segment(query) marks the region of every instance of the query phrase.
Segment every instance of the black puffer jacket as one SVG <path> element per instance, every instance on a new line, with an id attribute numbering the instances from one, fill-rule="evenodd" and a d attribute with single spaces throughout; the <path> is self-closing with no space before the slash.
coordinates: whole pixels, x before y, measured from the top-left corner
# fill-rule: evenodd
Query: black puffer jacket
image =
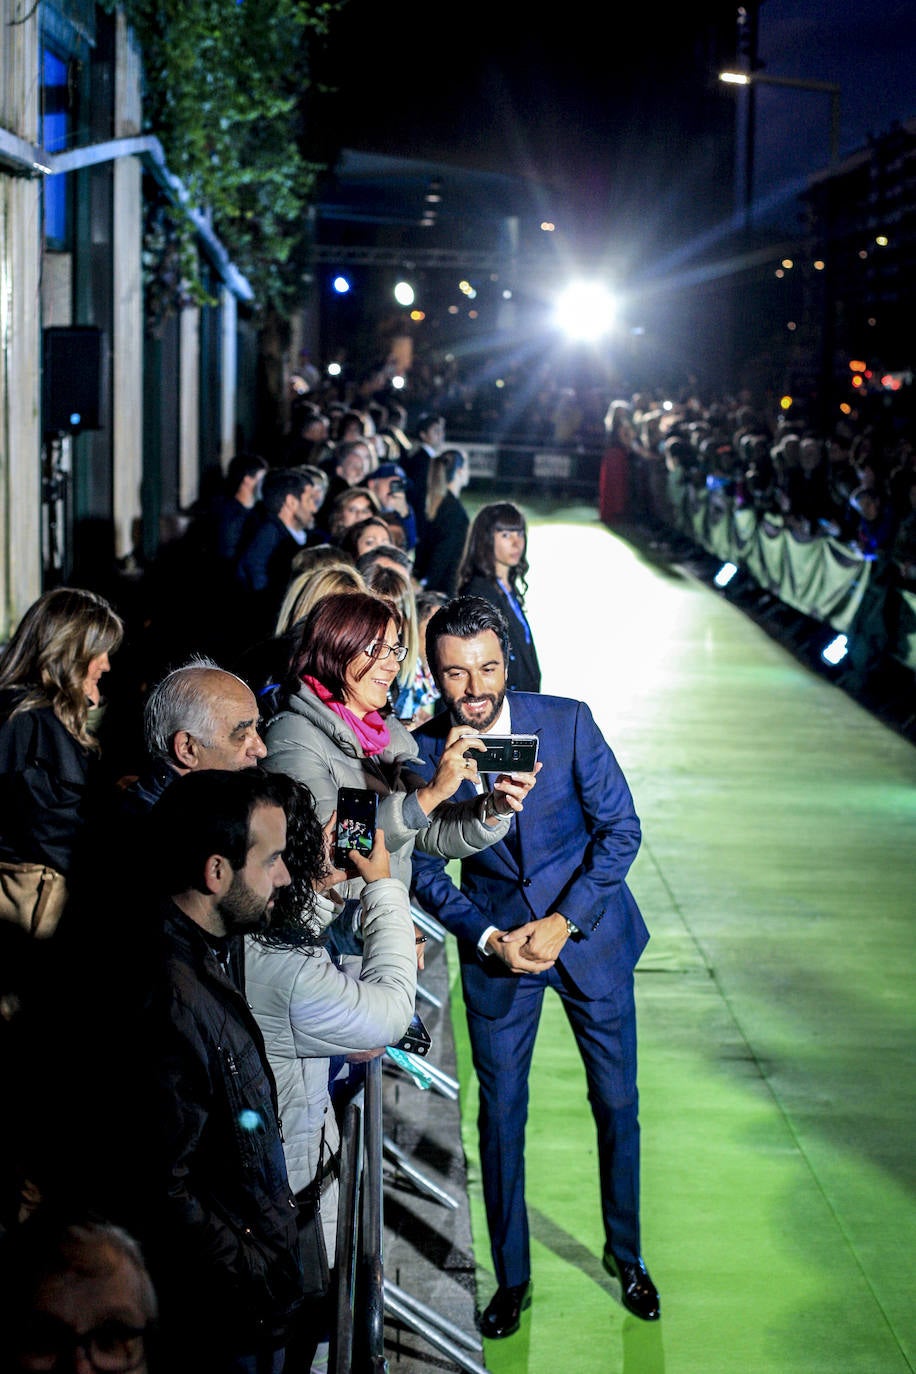
<path id="1" fill-rule="evenodd" d="M 66 729 L 50 707 L 38 707 L 9 716 L 25 693 L 20 687 L 0 690 L 0 859 L 17 862 L 45 863 L 67 876 L 72 868 L 75 850 L 88 818 L 97 763 L 92 751 L 84 746 Z"/>
<path id="2" fill-rule="evenodd" d="M 519 690 L 538 693 L 541 686 L 541 673 L 537 654 L 527 617 L 520 620 L 508 598 L 497 582 L 478 574 L 461 590 L 461 595 L 481 597 L 502 612 L 507 622 L 509 634 L 509 659 L 507 665 L 507 688 L 511 691 Z"/>
<path id="3" fill-rule="evenodd" d="M 302 1295 L 294 1198 L 289 1187 L 280 1132 L 275 1085 L 258 1026 L 245 999 L 201 930 L 170 901 L 163 905 L 164 958 L 147 1014 L 155 1074 L 157 1117 L 149 1178 L 151 1207 L 144 1238 L 160 1292 L 163 1317 L 180 1324 L 184 1311 L 197 1330 L 234 1328 L 241 1341 L 275 1332 L 279 1340 Z M 236 953 L 237 938 L 227 942 L 227 952 Z"/>

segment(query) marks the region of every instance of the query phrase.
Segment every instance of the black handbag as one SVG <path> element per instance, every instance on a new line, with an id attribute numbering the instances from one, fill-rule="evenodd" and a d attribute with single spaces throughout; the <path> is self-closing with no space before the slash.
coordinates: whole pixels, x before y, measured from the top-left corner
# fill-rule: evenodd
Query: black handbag
<path id="1" fill-rule="evenodd" d="M 320 1186 L 313 1183 L 296 1195 L 299 1248 L 304 1280 L 304 1297 L 313 1299 L 323 1297 L 328 1293 L 330 1282 L 330 1273 L 320 1210 Z"/>

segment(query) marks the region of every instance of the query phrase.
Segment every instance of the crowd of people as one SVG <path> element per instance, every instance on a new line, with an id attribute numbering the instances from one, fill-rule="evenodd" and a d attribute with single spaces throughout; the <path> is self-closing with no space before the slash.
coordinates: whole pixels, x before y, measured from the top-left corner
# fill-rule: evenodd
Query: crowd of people
<path id="1" fill-rule="evenodd" d="M 668 496 L 670 474 L 675 473 L 687 487 L 706 492 L 710 500 L 732 510 L 751 510 L 760 518 L 776 520 L 801 541 L 830 536 L 880 563 L 879 572 L 898 585 L 916 590 L 916 447 L 909 426 L 841 421 L 828 431 L 787 411 L 774 420 L 743 399 L 701 405 L 695 400 L 661 403 L 642 395 L 613 400 L 607 411 L 607 438 L 599 478 L 599 507 L 602 518 L 611 524 L 626 515 L 649 524 L 673 525 Z"/>
<path id="2" fill-rule="evenodd" d="M 326 1368 L 331 1343 L 342 1107 L 359 1084 L 362 1064 L 398 1041 L 411 1019 L 424 952 L 410 902 L 432 912 L 456 938 L 474 1065 L 479 1080 L 482 1177 L 497 1290 L 479 1317 L 485 1337 L 511 1337 L 533 1297 L 524 1179 L 527 1079 L 544 991 L 558 993 L 583 1057 L 597 1130 L 604 1265 L 634 1316 L 657 1320 L 661 1301 L 641 1255 L 634 970 L 649 933 L 625 880 L 642 835 L 628 786 L 586 703 L 543 695 L 534 632 L 526 613 L 528 527 L 522 507 L 505 499 L 466 509 L 467 453 L 446 443 L 447 416 L 430 408 L 411 425 L 402 406 L 297 393 L 283 447 L 269 456 L 242 452 L 149 569 L 141 612 L 82 587 L 57 587 L 37 598 L 0 650 L 0 1022 L 6 1127 L 0 1157 L 0 1369 L 52 1368 L 80 1353 L 95 1369 L 296 1374 Z M 819 435 L 807 424 L 768 419 L 745 399 L 704 405 L 630 394 L 587 407 L 602 462 L 595 502 L 602 521 L 637 520 L 668 534 L 670 474 L 725 501 L 782 520 L 802 539 L 828 534 L 883 562 L 903 584 L 916 587 L 916 451 L 904 432 L 865 426 Z M 341 867 L 334 840 L 339 789 L 370 790 L 378 812 L 374 841 Z M 541 751 L 533 772 L 487 774 L 477 766 L 480 736 L 537 735 Z M 557 443 L 576 437 L 574 395 L 552 417 Z"/>
<path id="3" fill-rule="evenodd" d="M 152 570 L 141 616 L 83 587 L 54 587 L 35 600 L 0 651 L 0 1020 L 5 1127 L 0 1165 L 1 1368 L 20 1371 L 84 1359 L 94 1368 L 287 1374 L 325 1369 L 331 1348 L 341 1154 L 338 1122 L 367 1062 L 399 1042 L 412 1018 L 424 945 L 410 903 L 435 912 L 457 936 L 463 967 L 481 966 L 465 987 L 474 1053 L 487 1111 L 480 1124 L 497 1291 L 481 1315 L 481 1331 L 494 1340 L 514 1334 L 532 1294 L 523 1188 L 524 1073 L 506 1081 L 506 1065 L 530 1058 L 544 989 L 562 997 L 585 1060 L 598 1131 L 605 1263 L 630 1311 L 653 1321 L 659 1300 L 640 1253 L 632 971 L 648 933 L 623 879 L 639 845 L 639 824 L 624 780 L 586 705 L 543 696 L 533 632 L 525 611 L 528 530 L 524 511 L 510 500 L 485 503 L 472 518 L 460 499 L 469 475 L 465 452 L 446 446 L 442 415 L 421 416 L 410 444 L 402 427 L 347 407 L 333 421 L 310 400 L 296 405 L 287 445 L 277 461 L 243 453 Z M 515 731 L 581 743 L 526 772 L 483 773 L 476 762 L 487 734 Z M 373 840 L 343 859 L 335 846 L 338 801 L 348 788 L 372 793 L 377 819 Z M 581 820 L 559 844 L 553 817 L 573 805 Z M 121 654 L 129 657 L 137 685 L 118 671 Z"/>

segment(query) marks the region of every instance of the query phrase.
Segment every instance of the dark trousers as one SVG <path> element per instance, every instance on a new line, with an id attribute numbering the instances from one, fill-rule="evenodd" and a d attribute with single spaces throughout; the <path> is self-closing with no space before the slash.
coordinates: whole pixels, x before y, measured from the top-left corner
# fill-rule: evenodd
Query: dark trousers
<path id="1" fill-rule="evenodd" d="M 639 1201 L 639 1141 L 635 1002 L 632 976 L 603 999 L 585 1000 L 565 979 L 556 966 L 543 975 L 520 974 L 511 1008 L 505 1016 L 491 1020 L 469 1009 L 467 1013 L 473 1060 L 479 1083 L 479 1131 L 483 1189 L 496 1278 L 499 1286 L 515 1286 L 530 1278 L 530 1242 L 525 1197 L 524 1148 L 529 1096 L 528 1078 L 545 989 L 553 988 L 561 998 L 585 1066 L 589 1101 L 597 1128 L 601 1204 L 606 1244 L 621 1261 L 634 1261 L 640 1254 Z M 582 1157 L 575 1141 L 570 1139 L 568 1168 L 582 1170 Z"/>

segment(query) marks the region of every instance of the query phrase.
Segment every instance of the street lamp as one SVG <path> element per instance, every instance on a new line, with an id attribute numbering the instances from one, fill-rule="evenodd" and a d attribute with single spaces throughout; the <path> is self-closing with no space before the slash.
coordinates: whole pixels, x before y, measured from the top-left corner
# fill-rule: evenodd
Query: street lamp
<path id="1" fill-rule="evenodd" d="M 841 88 L 838 84 L 802 78 L 780 77 L 756 71 L 724 71 L 719 73 L 719 79 L 722 83 L 752 87 L 759 84 L 825 92 L 831 96 L 830 166 L 835 167 L 839 159 L 840 101 Z M 746 201 L 745 209 L 746 219 L 750 221 L 753 185 L 754 137 L 754 121 L 750 119 L 747 128 L 746 171 L 745 191 Z M 753 89 L 748 93 L 753 100 Z"/>

